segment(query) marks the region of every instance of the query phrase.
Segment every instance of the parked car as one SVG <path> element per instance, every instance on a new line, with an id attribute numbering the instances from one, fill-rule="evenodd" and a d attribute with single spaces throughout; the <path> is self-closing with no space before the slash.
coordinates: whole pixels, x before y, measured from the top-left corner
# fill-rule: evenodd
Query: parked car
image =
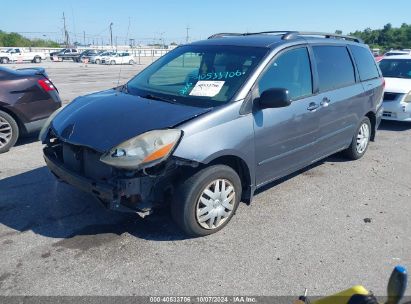
<path id="1" fill-rule="evenodd" d="M 23 49 L 19 48 L 10 48 L 3 52 L 0 52 L 0 62 L 4 64 L 6 64 L 10 62 L 27 61 L 35 63 L 40 63 L 41 61 L 46 59 L 46 55 L 44 53 L 40 52 L 35 52 L 27 51 Z"/>
<path id="2" fill-rule="evenodd" d="M 64 49 L 53 56 L 57 57 L 58 61 L 70 60 L 75 61 L 76 61 L 76 59 L 79 55 L 80 54 L 77 49 L 71 48 L 67 49 Z"/>
<path id="3" fill-rule="evenodd" d="M 76 59 L 77 62 L 84 62 L 82 61 L 86 60 L 90 61 L 90 58 L 99 54 L 101 52 L 98 50 L 86 50 L 81 53 L 80 53 Z"/>
<path id="4" fill-rule="evenodd" d="M 382 56 L 385 57 L 401 55 L 411 55 L 411 51 L 409 50 L 391 50 L 387 52 Z"/>
<path id="5" fill-rule="evenodd" d="M 106 64 L 114 65 L 119 64 L 128 64 L 132 65 L 135 64 L 135 58 L 130 53 L 126 52 L 119 52 L 103 57 L 101 63 Z"/>
<path id="6" fill-rule="evenodd" d="M 0 67 L 0 153 L 7 152 L 16 142 L 19 136 L 39 131 L 50 115 L 61 106 L 61 101 L 57 90 L 47 75 L 43 68 L 29 68 L 14 70 L 2 67 Z"/>
<path id="7" fill-rule="evenodd" d="M 90 61 L 91 63 L 100 64 L 102 60 L 103 56 L 104 57 L 110 56 L 115 53 L 111 51 L 102 51 L 100 52 L 94 56 L 92 56 L 90 57 Z"/>
<path id="8" fill-rule="evenodd" d="M 219 231 L 229 222 L 241 201 L 250 202 L 256 189 L 340 151 L 351 159 L 360 159 L 366 152 L 370 141 L 374 140 L 382 113 L 383 77 L 369 49 L 360 39 L 336 34 L 304 33 L 292 31 L 238 34 L 217 34 L 206 40 L 175 48 L 141 72 L 123 86 L 77 98 L 49 121 L 40 134 L 44 146 L 44 156 L 49 169 L 62 180 L 78 188 L 93 194 L 111 209 L 147 213 L 166 204 L 171 204 L 171 212 L 176 223 L 190 236 L 202 236 Z"/>
<path id="9" fill-rule="evenodd" d="M 411 121 L 411 55 L 400 55 L 396 56 L 391 56 L 383 59 L 379 64 L 384 77 L 386 81 L 383 106 L 384 109 L 382 118 L 386 120 Z"/>

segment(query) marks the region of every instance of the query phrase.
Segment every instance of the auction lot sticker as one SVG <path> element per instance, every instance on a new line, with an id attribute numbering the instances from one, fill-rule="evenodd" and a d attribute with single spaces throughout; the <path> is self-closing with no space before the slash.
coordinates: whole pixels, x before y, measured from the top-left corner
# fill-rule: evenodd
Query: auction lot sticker
<path id="1" fill-rule="evenodd" d="M 225 82 L 226 81 L 198 81 L 192 90 L 189 95 L 193 96 L 212 97 L 216 96 L 219 93 Z"/>

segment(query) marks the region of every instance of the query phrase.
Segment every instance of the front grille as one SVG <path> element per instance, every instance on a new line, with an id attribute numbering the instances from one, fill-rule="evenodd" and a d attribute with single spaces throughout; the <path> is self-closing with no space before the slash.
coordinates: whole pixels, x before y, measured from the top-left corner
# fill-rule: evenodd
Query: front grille
<path id="1" fill-rule="evenodd" d="M 66 143 L 61 143 L 58 145 L 53 147 L 54 150 L 58 150 L 62 153 L 57 153 L 59 160 L 67 170 L 78 174 L 91 179 L 96 180 L 101 180 L 105 181 L 109 179 L 112 175 L 113 168 L 99 161 L 102 154 L 89 148 L 81 146 L 73 145 Z"/>
<path id="2" fill-rule="evenodd" d="M 385 91 L 383 100 L 386 101 L 392 101 L 397 100 L 397 99 L 401 94 L 398 93 L 386 92 Z"/>

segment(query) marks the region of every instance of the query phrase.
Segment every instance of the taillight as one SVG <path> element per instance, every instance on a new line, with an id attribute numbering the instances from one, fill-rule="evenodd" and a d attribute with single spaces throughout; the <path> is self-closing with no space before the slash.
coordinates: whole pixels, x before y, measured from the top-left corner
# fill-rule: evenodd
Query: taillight
<path id="1" fill-rule="evenodd" d="M 52 85 L 51 81 L 46 78 L 43 78 L 38 80 L 38 83 L 46 92 L 55 90 L 55 88 L 53 84 Z"/>

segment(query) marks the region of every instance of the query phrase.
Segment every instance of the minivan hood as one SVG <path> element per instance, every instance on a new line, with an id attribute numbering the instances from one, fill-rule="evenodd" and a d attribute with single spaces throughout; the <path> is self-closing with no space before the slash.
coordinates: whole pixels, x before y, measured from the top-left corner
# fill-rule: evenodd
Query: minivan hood
<path id="1" fill-rule="evenodd" d="M 58 113 L 51 123 L 51 127 L 56 135 L 63 141 L 76 145 L 86 146 L 100 152 L 105 152 L 125 141 L 131 138 L 148 131 L 158 129 L 171 128 L 181 123 L 211 110 L 210 108 L 202 108 L 170 103 L 166 102 L 141 98 L 141 97 L 120 92 L 113 89 L 77 98 Z"/>
<path id="2" fill-rule="evenodd" d="M 385 91 L 387 92 L 408 94 L 411 90 L 411 79 L 397 78 L 385 77 Z"/>

